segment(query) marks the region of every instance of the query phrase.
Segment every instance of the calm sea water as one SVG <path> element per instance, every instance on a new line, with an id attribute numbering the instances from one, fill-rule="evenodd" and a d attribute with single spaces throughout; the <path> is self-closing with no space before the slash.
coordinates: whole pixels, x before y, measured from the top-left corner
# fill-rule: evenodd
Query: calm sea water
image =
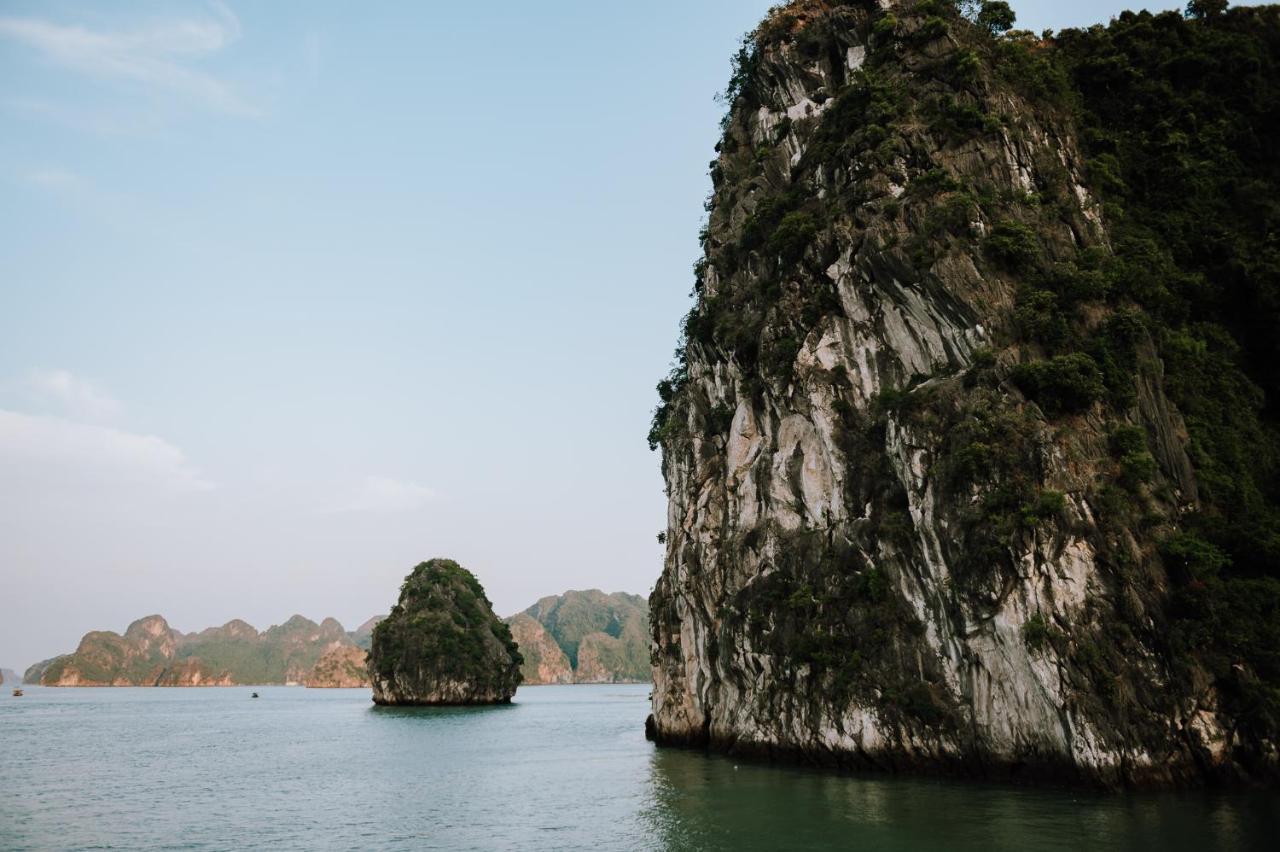
<path id="1" fill-rule="evenodd" d="M 829 848 L 880 850 L 957 849 L 1131 849 L 1194 850 L 1268 848 L 1280 834 L 1280 798 L 1272 794 L 1097 795 L 912 779 L 830 775 L 651 747 L 643 738 L 647 686 L 546 686 L 521 688 L 513 706 L 475 709 L 374 709 L 367 691 L 259 687 L 260 700 L 249 699 L 250 689 L 28 689 L 25 698 L 0 697 L 0 849 L 703 849 L 754 850 Z"/>

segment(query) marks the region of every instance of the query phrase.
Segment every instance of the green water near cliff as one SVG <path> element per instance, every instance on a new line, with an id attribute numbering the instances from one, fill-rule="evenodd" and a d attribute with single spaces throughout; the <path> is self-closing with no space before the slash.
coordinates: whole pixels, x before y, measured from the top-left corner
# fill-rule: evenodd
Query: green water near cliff
<path id="1" fill-rule="evenodd" d="M 251 701 L 248 689 L 28 689 L 24 698 L 0 697 L 0 849 L 160 848 L 199 849 L 821 849 L 1265 849 L 1280 832 L 1280 795 L 1249 793 L 1100 795 L 887 777 L 854 777 L 748 764 L 689 752 L 656 749 L 642 738 L 648 688 L 644 686 L 522 687 L 511 707 L 417 710 L 371 707 L 368 691 L 259 688 L 262 698 Z"/>

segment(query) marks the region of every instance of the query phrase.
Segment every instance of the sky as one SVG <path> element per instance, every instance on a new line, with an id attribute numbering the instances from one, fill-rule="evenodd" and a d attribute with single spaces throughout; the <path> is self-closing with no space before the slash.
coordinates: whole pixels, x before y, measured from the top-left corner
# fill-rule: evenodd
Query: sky
<path id="1" fill-rule="evenodd" d="M 766 0 L 691 0 L 353 4 L 330 2 L 0 2 L 0 665 L 16 668 L 74 648 L 82 634 L 159 612 L 183 632 L 243 618 L 263 630 L 295 614 L 336 617 L 349 628 L 391 607 L 405 573 L 427 557 L 450 556 L 475 572 L 503 616 L 572 587 L 648 594 L 661 569 L 665 504 L 658 458 L 645 445 L 656 382 L 667 370 L 689 294 L 724 85 L 735 44 L 771 4 Z M 1036 30 L 1100 22 L 1129 4 L 1099 0 L 1070 3 L 1015 1 L 1020 25 Z"/>

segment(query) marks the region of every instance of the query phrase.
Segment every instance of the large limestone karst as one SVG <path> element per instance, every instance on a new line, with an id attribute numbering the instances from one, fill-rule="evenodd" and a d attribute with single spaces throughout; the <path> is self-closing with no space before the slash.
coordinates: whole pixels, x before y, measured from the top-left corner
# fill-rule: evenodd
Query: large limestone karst
<path id="1" fill-rule="evenodd" d="M 652 427 L 669 497 L 665 568 L 650 600 L 655 666 L 650 732 L 658 741 L 858 767 L 946 769 L 978 775 L 1057 775 L 1110 785 L 1198 783 L 1206 779 L 1276 778 L 1280 691 L 1276 408 L 1264 395 L 1277 386 L 1274 235 L 1278 164 L 1275 100 L 1280 19 L 1274 8 L 1122 17 L 1107 28 L 1050 39 L 1010 32 L 1005 4 L 975 3 L 976 24 L 942 1 L 798 2 L 775 8 L 736 58 L 691 312 Z"/>
<path id="2" fill-rule="evenodd" d="M 650 678 L 647 602 L 639 596 L 620 592 L 611 594 L 593 589 L 544 597 L 524 611 L 507 620 L 525 658 L 524 683 L 622 683 L 647 682 Z"/>
<path id="3" fill-rule="evenodd" d="M 382 705 L 456 705 L 508 703 L 521 680 L 521 655 L 507 625 L 495 615 L 479 581 L 471 573 L 452 560 L 437 558 L 417 565 L 403 583 L 398 601 L 387 617 L 374 626 L 368 664 L 375 703 Z"/>

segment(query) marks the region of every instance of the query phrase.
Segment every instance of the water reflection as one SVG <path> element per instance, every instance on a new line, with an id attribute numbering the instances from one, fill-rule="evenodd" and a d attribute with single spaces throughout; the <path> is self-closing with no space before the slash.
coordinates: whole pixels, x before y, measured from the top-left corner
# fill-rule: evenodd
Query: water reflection
<path id="1" fill-rule="evenodd" d="M 744 850 L 841 848 L 889 850 L 948 849 L 1131 849 L 1196 850 L 1266 848 L 1280 833 L 1274 793 L 1100 794 L 1079 791 L 1026 789 L 986 784 L 876 776 L 851 776 L 753 764 L 681 750 L 655 750 L 650 760 L 650 804 L 643 815 L 646 827 L 657 840 L 655 848 Z"/>

